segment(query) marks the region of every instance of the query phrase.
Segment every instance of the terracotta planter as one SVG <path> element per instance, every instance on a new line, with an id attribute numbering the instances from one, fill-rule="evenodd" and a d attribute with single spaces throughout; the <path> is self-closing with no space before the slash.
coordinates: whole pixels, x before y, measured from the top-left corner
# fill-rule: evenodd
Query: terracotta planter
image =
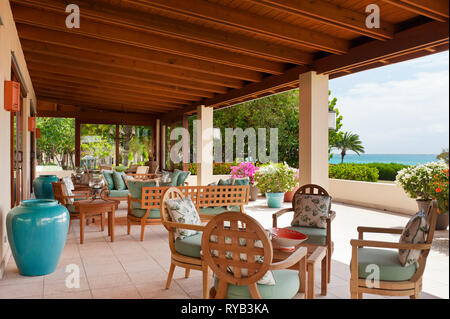
<path id="1" fill-rule="evenodd" d="M 252 185 L 250 185 L 250 196 L 249 200 L 252 201 L 256 201 L 258 197 L 259 191 L 259 190 L 256 186 Z"/>
<path id="2" fill-rule="evenodd" d="M 293 198 L 293 197 L 295 193 L 299 188 L 300 187 L 296 187 L 294 188 L 290 191 L 286 192 L 284 196 L 284 202 L 292 202 Z"/>
<path id="3" fill-rule="evenodd" d="M 446 230 L 449 225 L 449 212 L 445 212 L 447 213 L 439 214 L 438 213 L 436 224 L 435 230 Z"/>

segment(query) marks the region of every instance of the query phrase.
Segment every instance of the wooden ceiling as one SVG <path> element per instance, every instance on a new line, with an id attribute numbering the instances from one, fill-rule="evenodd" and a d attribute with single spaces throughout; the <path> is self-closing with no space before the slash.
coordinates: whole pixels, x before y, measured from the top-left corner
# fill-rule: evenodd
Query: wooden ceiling
<path id="1" fill-rule="evenodd" d="M 18 32 L 38 101 L 38 116 L 88 116 L 89 112 L 103 112 L 115 119 L 160 118 L 167 122 L 180 120 L 184 113 L 193 113 L 198 105 L 222 107 L 280 92 L 296 87 L 299 74 L 311 70 L 327 74 L 332 78 L 441 51 L 448 50 L 449 0 L 207 0 L 10 0 Z M 80 6 L 81 28 L 66 29 L 66 6 L 69 2 Z M 366 28 L 366 6 L 373 3 L 379 6 L 381 15 L 380 28 Z"/>

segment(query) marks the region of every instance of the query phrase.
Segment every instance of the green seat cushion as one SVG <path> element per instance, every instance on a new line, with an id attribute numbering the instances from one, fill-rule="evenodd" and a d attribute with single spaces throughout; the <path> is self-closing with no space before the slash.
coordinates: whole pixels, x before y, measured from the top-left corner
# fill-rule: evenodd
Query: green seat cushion
<path id="1" fill-rule="evenodd" d="M 120 172 L 113 171 L 112 177 L 113 177 L 114 184 L 115 190 L 126 190 L 127 188 L 127 187 L 122 176 L 123 175 L 125 175 L 125 173 L 123 172 L 118 173 Z"/>
<path id="2" fill-rule="evenodd" d="M 108 193 L 108 197 L 127 197 L 128 195 L 128 190 L 109 190 Z"/>
<path id="3" fill-rule="evenodd" d="M 199 232 L 195 234 L 184 238 L 175 240 L 174 247 L 175 245 L 175 250 L 182 255 L 196 258 L 200 258 L 201 244 L 202 236 L 202 232 Z"/>
<path id="4" fill-rule="evenodd" d="M 178 178 L 177 181 L 177 186 L 183 186 L 187 178 L 190 174 L 190 172 L 189 171 L 185 171 L 177 170 L 176 168 L 175 172 L 179 172 Z"/>
<path id="5" fill-rule="evenodd" d="M 215 206 L 217 207 L 208 207 L 200 208 L 199 210 L 199 214 L 204 215 L 217 215 L 226 211 L 231 211 L 240 212 L 240 206 L 230 206 L 228 210 L 226 207 L 219 206 Z"/>
<path id="6" fill-rule="evenodd" d="M 366 272 L 366 267 L 370 265 L 377 265 L 379 269 L 380 280 L 385 281 L 405 281 L 410 279 L 416 271 L 416 265 L 412 264 L 408 266 L 401 266 L 398 255 L 398 250 L 367 248 L 358 248 L 358 268 L 359 278 L 366 278 L 374 271 L 369 267 Z"/>
<path id="7" fill-rule="evenodd" d="M 229 179 L 223 180 L 224 179 L 219 179 L 218 184 L 218 185 L 222 186 L 227 185 L 232 185 L 232 181 L 233 181 L 230 177 Z"/>
<path id="8" fill-rule="evenodd" d="M 302 243 L 309 244 L 322 245 L 326 245 L 326 229 L 309 227 L 299 226 L 291 226 L 285 228 L 293 230 L 300 232 L 304 234 L 309 238 Z"/>
<path id="9" fill-rule="evenodd" d="M 113 190 L 115 186 L 114 184 L 113 175 L 113 171 L 107 170 L 103 170 L 102 173 L 106 181 L 107 185 L 107 189 L 109 190 Z"/>
<path id="10" fill-rule="evenodd" d="M 141 199 L 142 193 L 142 188 L 147 187 L 154 187 L 156 186 L 156 182 L 151 182 L 133 181 L 129 181 L 128 184 L 128 191 L 131 197 L 135 199 Z M 132 208 L 136 208 L 140 209 L 142 207 L 141 206 L 140 202 L 132 202 Z"/>
<path id="11" fill-rule="evenodd" d="M 290 299 L 294 297 L 298 292 L 300 283 L 298 273 L 298 271 L 290 270 L 276 270 L 272 271 L 276 284 L 272 285 L 257 284 L 258 290 L 260 294 L 263 299 Z M 227 299 L 252 299 L 248 286 L 243 286 L 228 284 Z M 218 289 L 218 280 L 216 277 L 215 284 L 215 288 Z"/>
<path id="12" fill-rule="evenodd" d="M 136 208 L 132 208 L 131 211 L 131 215 L 132 215 L 138 218 L 142 218 L 145 214 L 147 210 Z M 151 209 L 149 214 L 147 217 L 147 219 L 160 219 L 160 210 L 158 209 Z"/>

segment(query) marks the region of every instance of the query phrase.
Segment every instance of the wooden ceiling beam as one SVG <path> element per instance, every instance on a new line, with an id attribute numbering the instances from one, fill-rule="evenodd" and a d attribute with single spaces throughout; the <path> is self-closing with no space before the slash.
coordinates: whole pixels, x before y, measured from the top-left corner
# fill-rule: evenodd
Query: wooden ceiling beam
<path id="1" fill-rule="evenodd" d="M 137 96 L 144 96 L 164 98 L 167 101 L 178 101 L 186 104 L 187 103 L 198 100 L 193 98 L 189 96 L 182 97 L 181 95 L 176 95 L 161 91 L 154 90 L 148 91 L 140 89 L 132 89 L 119 85 L 111 83 L 99 82 L 88 82 L 82 79 L 78 80 L 71 78 L 65 78 L 64 76 L 40 74 L 36 75 L 32 75 L 31 78 L 33 83 L 56 84 L 60 86 L 69 87 L 76 87 L 93 89 L 111 91 L 119 93 Z"/>
<path id="2" fill-rule="evenodd" d="M 42 88 L 63 92 L 71 92 L 80 94 L 89 94 L 103 96 L 107 95 L 113 98 L 120 98 L 131 101 L 145 103 L 163 103 L 166 105 L 182 106 L 191 103 L 184 101 L 167 99 L 163 97 L 144 95 L 135 94 L 122 92 L 111 89 L 102 89 L 90 88 L 89 85 L 84 86 L 78 85 L 70 85 L 51 81 L 33 80 L 33 85 L 37 91 Z"/>
<path id="3" fill-rule="evenodd" d="M 368 13 L 362 13 L 347 9 L 341 6 L 337 6 L 329 2 L 321 0 L 308 1 L 302 0 L 248 0 L 259 5 L 263 5 L 266 7 L 296 15 L 296 16 L 336 27 L 365 36 L 380 40 L 392 39 L 395 29 L 394 25 L 385 21 L 380 21 L 380 28 L 367 28 L 365 23 Z"/>
<path id="4" fill-rule="evenodd" d="M 108 103 L 114 103 L 127 105 L 131 105 L 137 109 L 141 109 L 145 110 L 150 106 L 154 109 L 158 111 L 168 111 L 172 110 L 181 109 L 182 106 L 159 101 L 155 100 L 145 100 L 133 99 L 121 96 L 105 94 L 100 94 L 99 92 L 81 91 L 72 90 L 69 88 L 65 88 L 47 87 L 42 85 L 36 87 L 36 91 L 37 95 L 45 94 L 47 96 L 52 96 L 65 98 L 66 97 L 71 98 L 75 100 L 80 99 L 86 99 L 93 102 Z"/>
<path id="5" fill-rule="evenodd" d="M 140 113 L 151 114 L 160 116 L 161 112 L 153 111 L 149 109 L 145 110 L 139 109 L 135 109 L 131 106 L 127 105 L 109 104 L 105 105 L 100 103 L 93 103 L 89 101 L 78 101 L 67 98 L 61 98 L 49 96 L 41 95 L 43 96 L 37 96 L 38 100 L 47 102 L 48 103 L 52 103 L 55 105 L 55 109 L 50 111 L 58 112 L 57 106 L 62 104 L 67 105 L 72 105 L 78 107 L 82 110 L 88 108 L 95 112 L 95 110 L 106 111 L 116 111 L 121 112 L 125 114 L 129 112 L 135 112 Z M 73 117 L 72 115 L 67 117 Z M 75 111 L 69 111 L 72 112 L 77 112 Z"/>
<path id="6" fill-rule="evenodd" d="M 32 80 L 37 77 L 39 78 L 43 78 L 55 81 L 64 81 L 76 83 L 95 83 L 98 87 L 116 88 L 132 92 L 136 94 L 149 91 L 155 93 L 160 92 L 161 96 L 172 96 L 184 98 L 191 100 L 198 100 L 204 97 L 213 97 L 214 94 L 207 92 L 195 92 L 183 90 L 175 87 L 167 87 L 142 83 L 141 81 L 128 79 L 125 82 L 123 78 L 100 78 L 94 75 L 83 77 L 85 76 L 76 76 L 72 73 L 65 74 L 64 72 L 56 73 L 49 72 L 55 70 L 47 70 L 46 66 L 29 64 L 28 67 Z"/>
<path id="7" fill-rule="evenodd" d="M 48 47 L 48 50 L 38 49 L 31 47 L 26 42 L 22 46 L 27 60 L 29 56 L 47 56 L 48 59 L 55 60 L 72 60 L 76 65 L 80 62 L 88 64 L 95 64 L 108 71 L 111 67 L 124 69 L 126 73 L 132 71 L 142 74 L 160 75 L 177 79 L 186 80 L 203 83 L 231 87 L 242 87 L 244 81 L 214 75 L 206 74 L 199 72 L 182 70 L 168 66 L 155 65 L 147 62 L 137 61 L 130 59 L 113 57 L 111 56 L 82 51 L 77 49 L 72 49 L 60 47 Z"/>
<path id="8" fill-rule="evenodd" d="M 83 0 L 78 0 L 77 4 L 83 14 L 83 19 L 92 19 L 103 22 L 153 33 L 174 38 L 197 43 L 204 45 L 205 44 L 220 48 L 226 48 L 236 52 L 252 55 L 276 61 L 282 61 L 287 63 L 304 64 L 310 64 L 312 61 L 312 55 L 295 48 L 272 43 L 268 41 L 264 41 L 234 33 L 207 29 L 198 25 L 138 11 L 114 7 L 110 4 L 96 2 Z M 65 8 L 65 4 L 57 0 L 13 0 L 13 2 L 23 4 L 30 5 L 48 10 L 54 10 L 58 12 L 64 12 Z"/>
<path id="9" fill-rule="evenodd" d="M 442 22 L 444 22 L 449 19 L 449 1 L 447 0 L 391 0 L 381 0 L 390 4 L 408 11 Z"/>
<path id="10" fill-rule="evenodd" d="M 150 84 L 166 85 L 170 88 L 188 89 L 192 92 L 196 92 L 205 91 L 215 93 L 226 93 L 228 89 L 220 86 L 208 84 L 203 84 L 171 78 L 163 76 L 150 75 L 146 74 L 140 77 L 135 75 L 139 73 L 131 71 L 126 72 L 121 69 L 112 70 L 115 68 L 109 68 L 110 71 L 105 72 L 106 69 L 99 67 L 95 67 L 95 72 L 91 69 L 84 67 L 87 65 L 78 63 L 74 65 L 73 63 L 64 65 L 59 64 L 58 65 L 54 59 L 42 61 L 44 60 L 29 60 L 27 55 L 26 59 L 28 64 L 35 66 L 41 66 L 40 70 L 48 72 L 63 74 L 71 74 L 75 76 L 86 77 L 97 79 L 102 75 L 111 79 L 125 83 L 129 80 L 133 80 L 142 82 L 142 84 Z"/>
<path id="11" fill-rule="evenodd" d="M 341 56 L 329 56 L 316 60 L 313 69 L 320 73 L 329 74 L 360 67 L 369 64 L 378 62 L 381 60 L 390 60 L 395 57 L 408 54 L 418 50 L 424 50 L 425 48 L 444 44 L 449 42 L 449 22 L 440 22 L 434 21 L 405 30 L 395 34 L 393 39 L 381 43 L 376 41 L 366 43 L 351 49 L 348 54 Z"/>
<path id="12" fill-rule="evenodd" d="M 198 44 L 140 31 L 138 30 L 128 29 L 115 25 L 111 25 L 95 21 L 87 20 L 83 20 L 83 26 L 79 28 L 67 29 L 65 25 L 66 15 L 64 11 L 59 14 L 42 9 L 13 4 L 14 19 L 17 23 L 21 23 L 48 29 L 82 35 L 93 38 L 105 40 L 134 46 L 183 56 L 227 65 L 264 72 L 274 69 L 279 69 L 279 63 L 256 57 Z"/>
<path id="13" fill-rule="evenodd" d="M 343 54 L 349 49 L 349 42 L 345 40 L 334 37 L 312 30 L 303 28 L 247 12 L 244 12 L 211 2 L 200 0 L 181 1 L 175 0 L 125 0 L 135 5 L 139 5 L 153 8 L 180 15 L 191 19 L 195 19 L 209 22 L 220 25 L 225 25 L 239 31 L 253 32 L 268 38 L 289 43 L 337 54 Z"/>

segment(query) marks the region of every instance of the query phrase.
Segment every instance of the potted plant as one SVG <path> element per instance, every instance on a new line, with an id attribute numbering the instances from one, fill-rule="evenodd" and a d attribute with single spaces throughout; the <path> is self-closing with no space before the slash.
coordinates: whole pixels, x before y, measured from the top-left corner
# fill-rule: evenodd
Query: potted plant
<path id="1" fill-rule="evenodd" d="M 296 178 L 296 170 L 290 167 L 286 164 L 280 164 L 270 164 L 262 166 L 256 173 L 254 177 L 257 186 L 261 192 L 266 194 L 268 206 L 272 208 L 281 208 L 285 193 L 295 187 L 298 182 Z"/>
<path id="2" fill-rule="evenodd" d="M 441 172 L 448 169 L 448 165 L 441 161 L 437 162 L 433 162 L 420 165 L 407 167 L 399 171 L 396 177 L 396 183 L 403 188 L 406 193 L 412 198 L 416 199 L 419 209 L 426 211 L 433 197 L 436 193 L 436 188 L 433 184 L 433 178 L 435 178 L 436 174 L 441 174 Z M 447 200 L 447 206 L 448 204 L 448 198 Z"/>
<path id="3" fill-rule="evenodd" d="M 255 183 L 254 176 L 259 167 L 254 166 L 253 163 L 249 162 L 242 162 L 235 166 L 231 167 L 231 177 L 234 178 L 243 178 L 247 177 L 249 178 L 250 190 L 250 196 L 249 200 L 251 201 L 255 201 L 256 200 L 258 196 L 259 190 L 254 184 Z"/>
<path id="4" fill-rule="evenodd" d="M 284 202 L 292 202 L 293 197 L 295 193 L 299 188 L 299 171 L 298 169 L 294 169 L 295 171 L 295 176 L 296 184 L 290 190 L 286 191 L 285 195 L 284 196 Z"/>
<path id="5" fill-rule="evenodd" d="M 446 169 L 442 169 L 437 173 L 433 175 L 432 182 L 432 198 L 436 200 L 438 204 L 438 216 L 436 224 L 436 230 L 444 230 L 448 227 L 449 223 L 449 168 L 447 167 Z"/>

